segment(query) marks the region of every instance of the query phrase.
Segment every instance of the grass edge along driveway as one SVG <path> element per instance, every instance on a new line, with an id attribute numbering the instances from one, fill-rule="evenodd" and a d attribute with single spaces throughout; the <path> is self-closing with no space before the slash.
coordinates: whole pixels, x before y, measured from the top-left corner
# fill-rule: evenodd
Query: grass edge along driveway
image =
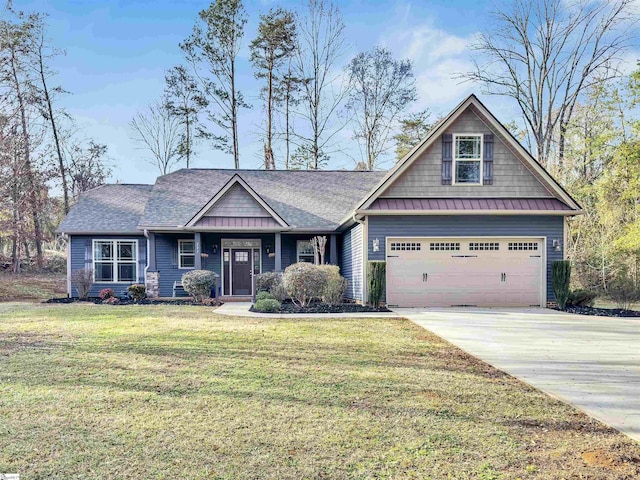
<path id="1" fill-rule="evenodd" d="M 134 306 L 0 304 L 0 472 L 18 472 L 25 478 L 263 478 L 294 479 L 399 478 L 556 479 L 560 478 L 621 479 L 640 476 L 640 448 L 627 437 L 472 357 L 405 319 L 257 319 L 217 317 L 208 307 Z"/>

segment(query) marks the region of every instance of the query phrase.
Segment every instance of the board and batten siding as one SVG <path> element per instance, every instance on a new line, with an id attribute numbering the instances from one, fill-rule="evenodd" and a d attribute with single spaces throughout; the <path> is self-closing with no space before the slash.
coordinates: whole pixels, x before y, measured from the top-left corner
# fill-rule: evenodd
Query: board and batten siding
<path id="1" fill-rule="evenodd" d="M 357 224 L 342 235 L 341 262 L 341 274 L 348 280 L 348 286 L 345 297 L 349 299 L 363 301 L 363 287 L 362 283 L 363 279 L 363 224 Z"/>
<path id="2" fill-rule="evenodd" d="M 236 184 L 227 191 L 204 216 L 229 217 L 270 217 L 270 215 L 240 184 Z"/>
<path id="3" fill-rule="evenodd" d="M 145 272 L 147 256 L 147 239 L 143 236 L 130 236 L 96 235 L 86 236 L 72 235 L 69 240 L 71 245 L 71 271 L 66 273 L 70 276 L 74 270 L 93 269 L 93 240 L 138 240 L 138 267 L 137 269 L 138 283 L 145 284 Z M 90 297 L 97 297 L 101 289 L 109 288 L 113 289 L 117 295 L 121 295 L 125 293 L 131 282 L 124 282 L 120 283 L 110 282 L 93 283 L 89 295 Z M 72 284 L 71 293 L 72 298 L 78 296 L 76 287 Z"/>
<path id="4" fill-rule="evenodd" d="M 551 280 L 551 267 L 553 260 L 563 260 L 563 251 L 556 251 L 553 247 L 553 240 L 557 239 L 562 243 L 564 236 L 564 218 L 560 216 L 429 216 L 369 216 L 368 221 L 368 254 L 369 260 L 385 260 L 386 242 L 386 237 L 481 237 L 485 236 L 502 237 L 527 237 L 546 238 L 547 301 L 555 301 Z M 373 252 L 373 241 L 377 238 L 381 244 L 378 252 Z M 562 249 L 566 248 L 563 243 Z"/>
<path id="5" fill-rule="evenodd" d="M 472 186 L 456 185 L 442 185 L 441 163 L 442 159 L 442 144 L 440 136 L 401 176 L 382 193 L 380 197 L 399 198 L 409 198 L 432 197 L 440 198 L 457 197 L 503 197 L 508 198 L 551 197 L 552 195 L 547 189 L 502 140 L 500 135 L 486 124 L 470 107 L 443 133 L 450 134 L 483 134 L 494 133 L 493 185 Z"/>

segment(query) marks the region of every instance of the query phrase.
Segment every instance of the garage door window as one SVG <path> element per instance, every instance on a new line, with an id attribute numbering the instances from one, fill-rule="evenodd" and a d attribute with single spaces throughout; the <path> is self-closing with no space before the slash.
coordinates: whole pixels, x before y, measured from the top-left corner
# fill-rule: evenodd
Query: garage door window
<path id="1" fill-rule="evenodd" d="M 513 251 L 521 251 L 525 250 L 532 251 L 538 251 L 538 242 L 509 242 L 508 246 L 508 250 Z"/>
<path id="2" fill-rule="evenodd" d="M 460 251 L 460 242 L 434 242 L 430 244 L 430 251 Z"/>
<path id="3" fill-rule="evenodd" d="M 470 242 L 469 245 L 469 251 L 495 251 L 499 250 L 499 242 Z"/>
<path id="4" fill-rule="evenodd" d="M 421 251 L 421 243 L 415 242 L 391 242 L 390 247 L 390 251 Z"/>

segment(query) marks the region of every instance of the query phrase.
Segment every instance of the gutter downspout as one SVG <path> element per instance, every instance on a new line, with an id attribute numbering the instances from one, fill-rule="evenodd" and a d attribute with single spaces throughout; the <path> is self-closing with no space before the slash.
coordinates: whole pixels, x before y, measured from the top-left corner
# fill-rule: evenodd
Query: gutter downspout
<path id="1" fill-rule="evenodd" d="M 67 297 L 70 298 L 72 297 L 71 272 L 71 237 L 63 232 L 62 231 L 61 236 L 66 242 L 66 277 Z"/>

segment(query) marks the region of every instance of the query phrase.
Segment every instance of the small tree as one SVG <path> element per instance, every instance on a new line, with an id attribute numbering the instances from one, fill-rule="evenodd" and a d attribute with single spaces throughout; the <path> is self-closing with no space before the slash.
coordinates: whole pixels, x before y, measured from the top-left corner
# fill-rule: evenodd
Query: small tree
<path id="1" fill-rule="evenodd" d="M 369 304 L 375 307 L 379 306 L 385 291 L 386 273 L 386 261 L 368 261 L 367 266 L 368 297 Z"/>
<path id="2" fill-rule="evenodd" d="M 552 266 L 552 285 L 558 306 L 561 310 L 565 309 L 567 301 L 569 297 L 570 288 L 571 266 L 570 262 L 566 260 L 561 260 L 559 261 L 553 261 Z"/>
<path id="3" fill-rule="evenodd" d="M 314 263 L 317 265 L 325 265 L 325 253 L 327 238 L 326 236 L 316 236 L 311 239 L 311 244 L 314 250 Z"/>
<path id="4" fill-rule="evenodd" d="M 72 272 L 71 277 L 71 283 L 76 289 L 78 293 L 78 298 L 85 300 L 88 298 L 91 288 L 93 284 L 94 273 L 92 269 L 80 269 Z"/>

